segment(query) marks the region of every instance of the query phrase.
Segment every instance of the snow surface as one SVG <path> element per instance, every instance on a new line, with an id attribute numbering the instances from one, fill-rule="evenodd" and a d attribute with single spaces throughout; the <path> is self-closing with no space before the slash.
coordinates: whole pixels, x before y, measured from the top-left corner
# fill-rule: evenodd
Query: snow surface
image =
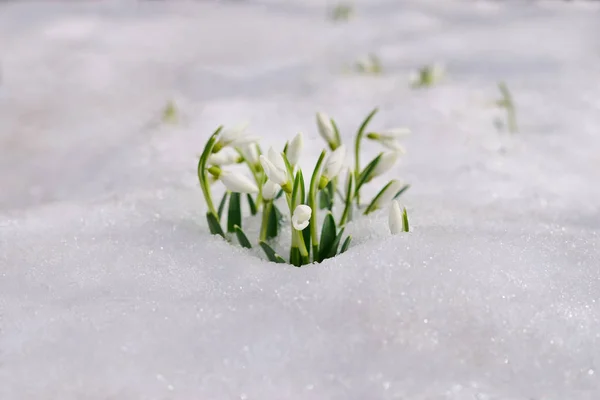
<path id="1" fill-rule="evenodd" d="M 356 18 L 345 24 L 326 19 L 332 1 L 208 2 L 1 3 L 0 16 L 0 399 L 477 399 L 600 399 L 600 39 L 600 8 L 597 3 L 567 2 L 356 1 Z M 268 263 L 253 252 L 234 247 L 208 234 L 202 197 L 195 173 L 197 157 L 208 135 L 220 124 L 249 120 L 265 144 L 279 145 L 301 129 L 307 136 L 303 165 L 311 165 L 323 143 L 315 131 L 314 112 L 325 111 L 338 119 L 347 142 L 363 116 L 375 105 L 382 107 L 373 127 L 409 126 L 414 132 L 405 142 L 409 152 L 391 174 L 413 184 L 402 200 L 410 211 L 413 233 L 390 237 L 384 212 L 349 226 L 356 239 L 348 252 L 322 264 L 299 269 Z M 504 114 L 488 105 L 499 96 L 496 82 L 506 80 L 517 102 L 519 134 L 498 131 L 493 122 Z M 447 66 L 446 80 L 431 89 L 410 90 L 407 78 L 414 69 L 439 60 Z M 381 56 L 385 74 L 361 77 L 344 69 L 371 51 Z M 161 109 L 172 98 L 182 114 L 177 125 L 160 124 Z"/>

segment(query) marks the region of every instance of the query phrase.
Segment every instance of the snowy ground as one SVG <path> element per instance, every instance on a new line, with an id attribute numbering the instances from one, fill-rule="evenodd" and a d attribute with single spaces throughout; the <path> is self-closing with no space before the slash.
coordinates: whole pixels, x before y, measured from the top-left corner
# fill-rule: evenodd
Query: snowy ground
<path id="1" fill-rule="evenodd" d="M 0 399 L 470 399 L 575 400 L 600 398 L 600 32 L 598 3 L 565 2 L 357 1 L 356 18 L 348 23 L 331 23 L 321 1 L 209 2 L 2 3 L 0 11 Z M 298 269 L 269 263 L 207 234 L 203 202 L 195 173 L 197 155 L 215 126 L 249 119 L 265 144 L 280 144 L 301 129 L 308 137 L 304 162 L 311 165 L 322 144 L 313 122 L 318 109 L 336 116 L 348 141 L 360 120 L 375 105 L 382 107 L 374 127 L 410 126 L 414 133 L 405 143 L 409 153 L 392 173 L 413 184 L 403 201 L 410 211 L 414 233 L 390 238 L 384 212 L 350 228 L 358 239 L 347 253 L 322 264 Z M 498 97 L 497 81 L 506 80 L 516 99 L 520 133 L 498 132 L 493 121 L 503 113 L 486 105 Z M 406 81 L 411 70 L 436 60 L 447 64 L 447 79 L 431 89 L 411 91 Z M 344 73 L 346 66 L 372 51 L 381 57 L 385 73 L 379 77 Z M 183 116 L 178 126 L 160 125 L 161 108 L 174 98 Z"/>

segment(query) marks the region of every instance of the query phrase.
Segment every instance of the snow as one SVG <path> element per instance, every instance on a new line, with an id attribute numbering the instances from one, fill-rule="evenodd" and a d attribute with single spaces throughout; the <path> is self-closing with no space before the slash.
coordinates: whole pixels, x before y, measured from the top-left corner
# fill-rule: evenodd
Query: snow
<path id="1" fill-rule="evenodd" d="M 355 19 L 345 23 L 326 20 L 332 2 L 271 0 L 238 2 L 1 3 L 0 17 L 0 398 L 5 399 L 191 399 L 596 399 L 600 394 L 600 155 L 600 54 L 598 45 L 600 6 L 592 2 L 522 2 L 356 1 Z M 337 118 L 347 143 L 362 118 L 377 104 L 381 108 L 373 127 L 409 126 L 414 133 L 406 139 L 407 155 L 385 178 L 398 177 L 413 186 L 401 199 L 409 211 L 413 233 L 390 237 L 385 211 L 348 226 L 355 238 L 349 252 L 321 264 L 298 269 L 266 262 L 257 249 L 245 250 L 208 235 L 205 208 L 195 173 L 197 158 L 209 134 L 221 123 L 231 125 L 247 119 L 266 145 L 281 145 L 298 131 L 304 131 L 306 148 L 301 165 L 311 167 L 324 143 L 318 136 L 313 114 L 320 109 Z M 495 83 L 504 79 L 515 97 L 520 133 L 498 131 L 493 122 L 504 113 L 488 105 L 500 97 Z M 430 89 L 410 90 L 407 79 L 415 68 L 438 61 L 446 64 L 445 80 Z M 371 51 L 380 56 L 385 74 L 361 77 L 344 69 Z M 181 116 L 178 124 L 161 124 L 160 113 L 169 99 L 175 101 Z"/>

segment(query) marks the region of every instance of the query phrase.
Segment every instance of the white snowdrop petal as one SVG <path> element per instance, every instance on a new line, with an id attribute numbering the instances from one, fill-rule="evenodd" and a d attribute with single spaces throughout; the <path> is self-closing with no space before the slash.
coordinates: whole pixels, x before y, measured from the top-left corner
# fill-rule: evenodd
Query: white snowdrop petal
<path id="1" fill-rule="evenodd" d="M 228 165 L 237 163 L 239 159 L 239 154 L 234 150 L 230 148 L 224 148 L 216 153 L 211 154 L 206 162 L 210 165 Z"/>
<path id="2" fill-rule="evenodd" d="M 292 224 L 295 230 L 301 230 L 305 229 L 308 225 L 312 214 L 312 210 L 309 206 L 305 205 L 300 205 L 295 208 L 292 217 Z"/>
<path id="3" fill-rule="evenodd" d="M 276 195 L 280 189 L 280 186 L 272 181 L 271 180 L 267 180 L 267 181 L 263 186 L 262 192 L 264 200 L 272 200 Z"/>
<path id="4" fill-rule="evenodd" d="M 324 169 L 323 174 L 326 178 L 330 180 L 337 176 L 340 172 L 344 164 L 346 150 L 345 145 L 342 145 L 329 155 L 326 161 Z"/>
<path id="5" fill-rule="evenodd" d="M 287 154 L 287 158 L 291 165 L 295 165 L 298 163 L 301 153 L 303 146 L 303 137 L 301 133 L 298 133 L 290 143 L 288 147 Z"/>
<path id="6" fill-rule="evenodd" d="M 394 165 L 398 159 L 400 154 L 397 152 L 385 152 L 379 162 L 375 168 L 372 173 L 372 178 L 383 174 L 391 169 Z"/>
<path id="7" fill-rule="evenodd" d="M 330 117 L 323 113 L 319 112 L 317 114 L 317 123 L 319 132 L 323 139 L 329 143 L 335 143 L 336 141 L 335 133 Z"/>
<path id="8" fill-rule="evenodd" d="M 219 140 L 226 144 L 230 143 L 242 135 L 245 130 L 249 124 L 245 122 L 236 125 L 230 129 L 224 130 L 221 133 Z"/>
<path id="9" fill-rule="evenodd" d="M 398 191 L 402 188 L 402 184 L 398 181 L 397 180 L 393 180 L 387 187 L 386 189 L 377 200 L 377 204 L 378 208 L 382 207 L 386 204 L 391 201 Z"/>
<path id="10" fill-rule="evenodd" d="M 262 155 L 260 157 L 260 162 L 268 178 L 274 182 L 280 185 L 284 185 L 287 181 L 287 172 L 279 170 L 266 156 Z"/>
<path id="11" fill-rule="evenodd" d="M 227 171 L 223 171 L 219 177 L 228 190 L 233 192 L 244 193 L 258 193 L 258 188 L 254 182 L 244 175 L 238 173 Z"/>
<path id="12" fill-rule="evenodd" d="M 244 157 L 250 164 L 255 165 L 259 163 L 259 156 L 258 152 L 257 147 L 256 145 L 252 143 L 253 144 L 246 144 L 242 146 L 241 150 Z"/>
<path id="13" fill-rule="evenodd" d="M 390 231 L 392 235 L 400 234 L 403 230 L 402 211 L 399 204 L 397 200 L 393 200 L 390 206 L 388 221 Z"/>

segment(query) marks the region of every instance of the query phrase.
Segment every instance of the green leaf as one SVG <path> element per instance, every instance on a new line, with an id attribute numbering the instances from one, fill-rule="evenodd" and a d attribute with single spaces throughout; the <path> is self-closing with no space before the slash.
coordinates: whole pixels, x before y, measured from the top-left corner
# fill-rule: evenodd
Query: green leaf
<path id="1" fill-rule="evenodd" d="M 364 184 L 370 180 L 373 171 L 379 163 L 384 153 L 381 153 L 371 161 L 363 170 L 359 175 L 356 184 L 355 194 L 357 194 L 362 186 Z"/>
<path id="2" fill-rule="evenodd" d="M 329 254 L 336 237 L 336 227 L 334 218 L 331 212 L 328 212 L 323 222 L 321 233 L 319 248 L 319 252 L 317 261 L 320 262 L 325 259 L 327 254 Z"/>
<path id="3" fill-rule="evenodd" d="M 274 199 L 278 199 L 282 196 L 284 192 L 283 189 L 280 189 L 278 193 L 277 194 Z"/>
<path id="4" fill-rule="evenodd" d="M 403 222 L 403 231 L 405 232 L 409 232 L 410 230 L 409 222 L 406 207 L 405 209 L 404 207 L 402 216 Z"/>
<path id="5" fill-rule="evenodd" d="M 271 262 L 280 263 L 286 263 L 286 261 L 271 248 L 266 242 L 260 240 L 259 244 Z"/>
<path id="6" fill-rule="evenodd" d="M 294 181 L 292 192 L 292 200 L 291 202 L 293 210 L 299 205 L 304 203 L 303 193 L 303 187 L 304 185 L 302 171 L 299 169 L 296 174 Z"/>
<path id="7" fill-rule="evenodd" d="M 219 204 L 218 211 L 218 216 L 219 220 L 221 219 L 225 204 L 228 197 L 229 193 L 228 191 L 225 191 L 221 200 Z"/>
<path id="8" fill-rule="evenodd" d="M 309 192 L 307 200 L 308 204 L 311 208 L 312 212 L 309 226 L 310 230 L 313 256 L 313 260 L 318 259 L 318 247 L 317 224 L 317 191 L 318 181 L 321 171 L 321 166 L 324 160 L 326 153 L 324 149 L 320 155 L 312 174 L 309 188 Z"/>
<path id="9" fill-rule="evenodd" d="M 310 255 L 311 243 L 311 226 L 312 221 L 309 221 L 309 225 L 301 232 L 305 245 L 306 249 Z"/>
<path id="10" fill-rule="evenodd" d="M 324 258 L 325 259 L 334 257 L 337 253 L 338 248 L 341 241 L 342 236 L 344 232 L 345 228 L 342 228 L 338 234 L 335 238 L 334 242 L 333 242 L 329 252 Z"/>
<path id="11" fill-rule="evenodd" d="M 292 247 L 290 253 L 290 263 L 296 267 L 300 267 L 302 264 L 302 258 L 299 247 Z"/>
<path id="12" fill-rule="evenodd" d="M 251 214 L 252 216 L 256 215 L 257 211 L 258 211 L 255 203 L 253 197 L 249 194 L 247 194 L 247 199 Z"/>
<path id="13" fill-rule="evenodd" d="M 350 234 L 345 240 L 342 245 L 340 252 L 340 254 L 344 253 L 349 247 L 352 237 Z"/>
<path id="14" fill-rule="evenodd" d="M 410 188 L 410 185 L 406 184 L 408 185 L 403 186 L 395 195 L 393 198 L 393 200 L 397 199 L 399 197 L 406 191 Z"/>
<path id="15" fill-rule="evenodd" d="M 234 192 L 230 195 L 228 214 L 227 229 L 228 232 L 234 232 L 234 225 L 242 226 L 241 219 L 241 204 L 240 193 Z"/>
<path id="16" fill-rule="evenodd" d="M 330 203 L 328 191 L 325 189 L 318 192 L 319 202 L 319 209 L 323 210 L 324 209 L 328 208 L 329 203 Z"/>
<path id="17" fill-rule="evenodd" d="M 275 205 L 276 204 L 272 204 L 269 211 L 269 217 L 267 225 L 267 238 L 273 238 L 277 236 L 281 219 L 281 214 Z"/>
<path id="18" fill-rule="evenodd" d="M 217 234 L 225 238 L 225 233 L 224 233 L 217 217 L 217 216 L 210 212 L 209 211 L 206 215 L 209 227 L 211 234 Z"/>
<path id="19" fill-rule="evenodd" d="M 238 225 L 235 225 L 234 228 L 237 238 L 241 246 L 245 248 L 252 248 L 252 246 L 246 235 Z"/>

